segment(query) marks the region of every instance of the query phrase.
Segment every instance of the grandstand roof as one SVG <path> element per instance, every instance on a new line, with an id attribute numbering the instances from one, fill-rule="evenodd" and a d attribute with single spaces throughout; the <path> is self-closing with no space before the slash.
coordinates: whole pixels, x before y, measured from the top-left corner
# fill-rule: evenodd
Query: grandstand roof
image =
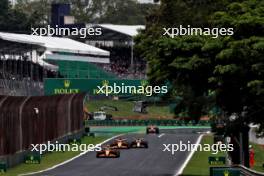
<path id="1" fill-rule="evenodd" d="M 98 24 L 98 26 L 112 30 L 116 32 L 118 32 L 129 36 L 132 37 L 136 36 L 139 32 L 139 30 L 144 29 L 145 29 L 145 26 L 141 25 L 121 25 L 105 24 Z"/>
<path id="2" fill-rule="evenodd" d="M 140 30 L 146 29 L 144 25 L 124 25 L 106 24 L 87 24 L 87 28 L 91 27 L 95 28 L 97 27 L 101 27 L 102 29 L 102 35 L 97 36 L 93 36 L 93 38 L 89 37 L 88 38 L 92 40 L 130 40 L 139 33 L 139 29 Z"/>
<path id="3" fill-rule="evenodd" d="M 46 48 L 50 51 L 63 52 L 78 54 L 84 54 L 100 56 L 107 56 L 107 58 L 110 54 L 109 52 L 95 47 L 90 45 L 85 44 L 71 39 L 65 38 L 54 37 L 42 36 L 29 35 L 25 34 L 20 34 L 8 33 L 0 32 L 0 39 L 8 41 L 27 44 L 38 45 Z"/>

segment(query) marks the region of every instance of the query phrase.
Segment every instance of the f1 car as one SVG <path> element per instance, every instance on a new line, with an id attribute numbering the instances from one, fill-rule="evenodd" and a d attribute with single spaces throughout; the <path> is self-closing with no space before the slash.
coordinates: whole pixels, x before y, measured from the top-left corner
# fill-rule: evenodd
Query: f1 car
<path id="1" fill-rule="evenodd" d="M 115 139 L 115 140 L 110 146 L 111 148 L 116 149 L 129 149 L 129 147 L 130 147 L 128 142 L 126 142 L 126 139 L 124 139 L 118 138 L 120 139 Z"/>
<path id="2" fill-rule="evenodd" d="M 103 148 L 102 149 L 101 151 L 97 151 L 96 156 L 98 158 L 119 158 L 120 156 L 120 152 L 118 150 L 114 149 L 112 149 L 109 145 Z"/>
<path id="3" fill-rule="evenodd" d="M 157 126 L 151 125 L 152 126 L 148 126 L 146 129 L 146 133 L 149 134 L 159 134 L 159 128 Z"/>
<path id="4" fill-rule="evenodd" d="M 130 147 L 133 148 L 148 148 L 148 142 L 141 138 L 142 139 L 135 139 L 135 140 L 131 142 Z"/>

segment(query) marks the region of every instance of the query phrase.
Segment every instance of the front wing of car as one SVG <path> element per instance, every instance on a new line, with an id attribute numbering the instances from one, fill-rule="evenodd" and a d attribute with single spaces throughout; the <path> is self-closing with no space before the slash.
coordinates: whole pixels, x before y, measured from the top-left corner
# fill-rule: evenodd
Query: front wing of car
<path id="1" fill-rule="evenodd" d="M 129 144 L 128 143 L 124 143 L 120 146 L 116 143 L 109 145 L 112 147 L 110 148 L 117 149 L 129 149 Z"/>
<path id="2" fill-rule="evenodd" d="M 120 152 L 118 151 L 109 151 L 111 152 L 107 155 L 105 151 L 99 151 L 96 153 L 96 157 L 99 158 L 119 158 L 120 156 Z"/>
<path id="3" fill-rule="evenodd" d="M 146 142 L 141 142 L 139 146 L 136 142 L 132 142 L 130 146 L 132 148 L 148 148 L 148 143 Z"/>

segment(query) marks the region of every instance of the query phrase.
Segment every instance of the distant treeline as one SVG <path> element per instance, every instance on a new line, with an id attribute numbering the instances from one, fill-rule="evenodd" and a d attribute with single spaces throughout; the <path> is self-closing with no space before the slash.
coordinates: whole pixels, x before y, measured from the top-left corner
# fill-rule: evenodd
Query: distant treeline
<path id="1" fill-rule="evenodd" d="M 19 32 L 23 33 L 30 32 L 31 27 L 36 27 L 45 26 L 50 23 L 51 15 L 51 4 L 56 2 L 57 3 L 70 3 L 72 11 L 71 12 L 75 19 L 77 23 L 106 23 L 121 24 L 134 25 L 145 24 L 145 17 L 158 5 L 148 4 L 139 4 L 133 0 L 86 0 L 87 1 L 79 0 L 74 1 L 60 0 L 55 1 L 53 0 L 36 0 L 32 1 L 28 0 L 17 0 L 15 5 L 11 5 L 8 0 L 1 0 L 0 7 L 0 31 Z"/>

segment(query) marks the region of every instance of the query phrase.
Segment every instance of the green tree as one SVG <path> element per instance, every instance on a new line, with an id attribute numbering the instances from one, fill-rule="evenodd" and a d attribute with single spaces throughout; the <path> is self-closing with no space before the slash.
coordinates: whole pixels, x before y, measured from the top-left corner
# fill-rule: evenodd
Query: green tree
<path id="1" fill-rule="evenodd" d="M 133 0 L 125 0 L 127 1 L 119 0 L 89 0 L 85 5 L 79 0 L 77 1 L 72 2 L 73 6 L 73 14 L 79 22 L 94 23 L 102 23 L 125 24 L 144 24 L 145 22 L 145 16 L 150 10 L 156 6 L 156 5 L 147 4 L 145 5 L 140 4 Z"/>
<path id="2" fill-rule="evenodd" d="M 148 22 L 148 27 L 146 31 L 136 39 L 138 49 L 148 61 L 149 67 L 148 74 L 152 83 L 162 83 L 166 80 L 170 81 L 174 86 L 171 96 L 181 96 L 182 100 L 175 109 L 175 113 L 184 112 L 196 120 L 204 113 L 208 114 L 208 110 L 213 105 L 220 107 L 225 114 L 225 117 L 233 117 L 227 120 L 226 133 L 232 137 L 234 145 L 235 151 L 230 154 L 234 163 L 248 166 L 249 162 L 248 154 L 248 123 L 260 124 L 260 134 L 264 135 L 264 120 L 262 116 L 264 112 L 264 30 L 264 1 L 258 0 L 247 0 L 231 3 L 223 9 L 214 13 L 203 21 L 198 22 L 201 24 L 211 24 L 212 27 L 224 28 L 234 28 L 234 36 L 229 36 L 219 37 L 215 39 L 207 36 L 188 36 L 176 37 L 174 39 L 162 36 L 162 27 L 177 27 L 178 23 L 174 21 L 178 16 L 168 17 L 175 7 L 173 1 L 164 0 L 160 10 L 156 14 L 149 17 L 152 24 Z M 244 155 L 240 156 L 238 151 L 243 151 Z M 240 141 L 242 138 L 243 143 L 238 143 L 234 141 Z M 184 18 L 182 22 L 186 22 Z M 182 18 L 180 13 L 179 17 Z"/>
<path id="3" fill-rule="evenodd" d="M 9 7 L 9 1 L 7 0 L 1 0 L 0 7 L 0 16 L 7 14 Z"/>
<path id="4" fill-rule="evenodd" d="M 139 4 L 132 0 L 122 1 L 124 0 L 111 0 L 106 3 L 105 12 L 101 17 L 98 22 L 105 23 L 124 24 L 144 24 L 145 18 L 144 13 L 143 15 L 145 9 Z"/>
<path id="5" fill-rule="evenodd" d="M 252 122 L 260 124 L 264 127 L 264 122 L 261 116 L 264 109 L 259 107 L 264 107 L 263 100 L 263 46 L 263 27 L 264 21 L 263 14 L 263 1 L 258 0 L 230 3 L 224 11 L 220 6 L 218 11 L 209 17 L 205 11 L 205 21 L 199 21 L 200 24 L 210 24 L 215 27 L 234 27 L 234 36 L 220 37 L 214 40 L 210 37 L 200 36 L 187 36 L 172 38 L 162 36 L 163 32 L 161 28 L 165 26 L 177 27 L 178 23 L 175 19 L 182 18 L 181 13 L 178 17 L 174 10 L 174 1 L 164 0 L 160 10 L 150 17 L 152 24 L 149 23 L 147 30 L 140 36 L 136 39 L 138 51 L 148 60 L 149 68 L 148 73 L 151 81 L 157 83 L 163 82 L 163 80 L 168 80 L 173 83 L 176 94 L 183 96 L 182 104 L 176 112 L 188 110 L 190 116 L 196 118 L 204 112 L 202 111 L 208 109 L 207 99 L 211 91 L 215 97 L 215 104 L 228 114 L 236 113 L 241 114 L 244 109 L 247 108 L 247 115 L 244 120 L 248 123 Z M 194 116 L 192 110 L 200 114 Z M 173 15 L 169 18 L 171 11 Z M 189 22 L 183 19 L 182 22 Z M 218 7 L 214 7 L 213 11 Z"/>
<path id="6" fill-rule="evenodd" d="M 0 6 L 0 30 L 3 31 L 23 32 L 29 30 L 29 20 L 26 15 L 26 14 L 18 10 L 11 8 L 11 7 L 8 0 L 2 0 Z"/>
<path id="7" fill-rule="evenodd" d="M 5 19 L 6 15 L 7 16 L 9 8 L 9 1 L 7 0 L 1 0 L 0 7 L 0 29 L 3 29 L 5 25 L 6 20 Z"/>
<path id="8" fill-rule="evenodd" d="M 239 114 L 244 111 L 248 112 L 244 117 L 240 116 L 239 120 L 248 123 L 253 123 L 260 124 L 263 131 L 264 131 L 264 119 L 261 118 L 264 111 L 264 64 L 264 27 L 263 29 L 264 21 L 264 2 L 256 0 L 252 1 L 247 0 L 240 3 L 236 2 L 229 5 L 227 11 L 223 12 L 218 12 L 214 14 L 214 24 L 217 26 L 229 26 L 235 28 L 234 37 L 222 39 L 223 47 L 215 56 L 216 63 L 214 67 L 212 78 L 209 78 L 209 82 L 212 83 L 217 94 L 217 103 L 221 106 L 223 110 L 229 113 L 235 112 Z"/>
<path id="9" fill-rule="evenodd" d="M 50 20 L 51 10 L 51 3 L 54 1 L 50 0 L 37 0 L 33 1 L 29 0 L 17 0 L 17 2 L 14 8 L 16 10 L 20 12 L 25 14 L 29 20 L 30 24 L 30 26 L 41 26 L 49 24 Z"/>
<path id="10" fill-rule="evenodd" d="M 30 20 L 32 26 L 41 25 L 47 25 L 50 21 L 50 17 L 51 5 L 53 2 L 60 3 L 70 3 L 72 10 L 71 14 L 75 17 L 77 23 L 102 23 L 125 24 L 145 24 L 145 15 L 157 5 L 146 4 L 144 5 L 136 3 L 136 1 L 132 0 L 122 1 L 124 0 L 77 0 L 73 1 L 65 0 L 37 0 L 33 1 L 29 0 L 17 0 L 17 5 L 16 3 L 15 9 L 21 12 L 25 13 Z"/>

